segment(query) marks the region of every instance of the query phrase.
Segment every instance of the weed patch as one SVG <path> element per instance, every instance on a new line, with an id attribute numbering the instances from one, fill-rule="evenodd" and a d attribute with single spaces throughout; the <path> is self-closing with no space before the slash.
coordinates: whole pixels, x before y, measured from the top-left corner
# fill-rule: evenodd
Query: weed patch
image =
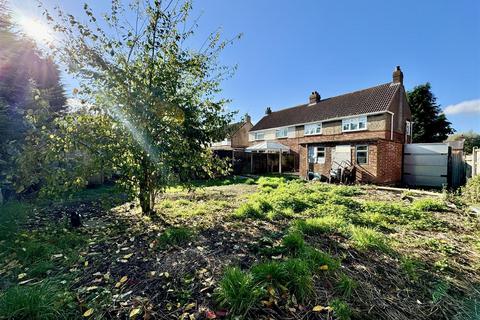
<path id="1" fill-rule="evenodd" d="M 440 212 L 446 210 L 446 206 L 444 201 L 440 199 L 428 198 L 422 198 L 424 199 L 419 199 L 415 200 L 412 204 L 412 208 L 423 211 L 433 211 Z"/>
<path id="2" fill-rule="evenodd" d="M 358 286 L 357 282 L 355 280 L 348 276 L 342 273 L 340 276 L 339 280 L 336 287 L 337 291 L 346 299 L 350 298 L 350 297 L 354 291 Z"/>
<path id="3" fill-rule="evenodd" d="M 330 215 L 320 217 L 316 218 L 309 218 L 305 220 L 297 220 L 294 225 L 300 231 L 305 234 L 312 235 L 335 232 L 347 225 L 347 223 L 342 217 Z"/>
<path id="4" fill-rule="evenodd" d="M 69 315 L 73 315 L 71 311 L 66 306 L 69 302 L 73 301 L 73 297 L 65 293 L 50 282 L 44 282 L 39 284 L 28 286 L 13 286 L 7 289 L 3 295 L 0 295 L 0 318 L 5 319 L 30 319 L 34 320 L 69 319 Z"/>
<path id="5" fill-rule="evenodd" d="M 255 306 L 259 303 L 260 299 L 264 294 L 264 290 L 261 286 L 255 285 L 252 275 L 248 272 L 244 272 L 239 269 L 234 267 L 226 270 L 224 276 L 220 281 L 219 286 L 215 294 L 216 299 L 221 307 L 227 307 L 232 314 L 244 316 Z"/>
<path id="6" fill-rule="evenodd" d="M 187 243 L 192 239 L 193 235 L 193 231 L 190 229 L 182 227 L 171 227 L 166 229 L 158 239 L 158 244 L 160 248 L 164 248 L 168 246 L 179 246 L 183 245 Z"/>
<path id="7" fill-rule="evenodd" d="M 371 228 L 355 226 L 351 226 L 348 231 L 351 239 L 353 243 L 354 247 L 362 251 L 370 249 L 377 249 L 384 252 L 389 252 L 390 248 L 386 240 L 385 236 L 381 233 Z"/>

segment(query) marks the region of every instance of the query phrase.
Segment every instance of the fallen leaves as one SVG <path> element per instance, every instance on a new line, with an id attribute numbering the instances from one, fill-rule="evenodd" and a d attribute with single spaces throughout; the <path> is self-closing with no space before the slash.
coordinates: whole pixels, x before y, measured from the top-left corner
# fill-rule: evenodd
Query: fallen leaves
<path id="1" fill-rule="evenodd" d="M 142 308 L 135 308 L 134 310 L 133 308 L 129 314 L 130 319 L 131 318 L 135 318 L 139 313 L 140 315 L 141 309 Z"/>
<path id="2" fill-rule="evenodd" d="M 320 265 L 320 270 L 325 271 L 327 271 L 329 269 L 328 265 L 322 265 L 321 267 Z"/>
<path id="3" fill-rule="evenodd" d="M 312 311 L 315 312 L 321 312 L 326 311 L 330 312 L 334 309 L 332 307 L 328 306 L 325 307 L 320 305 L 317 305 L 313 307 Z"/>
<path id="4" fill-rule="evenodd" d="M 89 317 L 93 314 L 94 310 L 95 309 L 92 308 L 88 309 L 88 310 L 84 312 L 83 317 Z"/>
<path id="5" fill-rule="evenodd" d="M 119 280 L 121 281 L 119 281 L 115 284 L 115 288 L 119 288 L 121 286 L 128 280 L 128 276 L 124 276 Z"/>
<path id="6" fill-rule="evenodd" d="M 20 280 L 26 277 L 28 275 L 25 273 L 20 273 L 17 278 Z"/>

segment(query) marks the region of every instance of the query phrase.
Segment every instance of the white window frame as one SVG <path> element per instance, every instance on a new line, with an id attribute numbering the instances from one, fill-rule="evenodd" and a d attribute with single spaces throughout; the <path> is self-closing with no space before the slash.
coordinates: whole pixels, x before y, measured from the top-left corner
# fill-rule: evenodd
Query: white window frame
<path id="1" fill-rule="evenodd" d="M 322 146 L 317 146 L 319 147 L 315 147 L 315 155 L 316 163 L 323 164 L 325 163 L 326 153 L 326 147 Z M 320 158 L 319 154 L 320 152 L 324 154 Z M 322 150 L 319 150 L 320 149 Z"/>
<path id="2" fill-rule="evenodd" d="M 308 163 L 314 163 L 323 164 L 325 163 L 326 153 L 327 152 L 326 147 L 322 146 L 318 146 L 312 147 L 314 146 L 309 146 L 308 149 Z M 320 157 L 318 156 L 319 152 L 323 153 L 323 157 Z"/>
<path id="3" fill-rule="evenodd" d="M 260 140 L 264 140 L 265 138 L 265 133 L 263 132 L 255 132 L 254 134 L 254 138 L 256 141 Z"/>
<path id="4" fill-rule="evenodd" d="M 342 132 L 350 132 L 367 130 L 368 123 L 367 116 L 357 116 L 359 117 L 354 117 L 343 119 L 342 120 Z M 360 129 L 360 123 L 364 123 L 364 127 Z"/>
<path id="5" fill-rule="evenodd" d="M 364 165 L 368 165 L 369 163 L 369 146 L 367 145 L 356 145 L 355 148 L 355 160 L 357 164 Z M 358 154 L 359 152 L 366 153 L 366 162 L 364 163 L 360 163 L 358 160 Z M 367 149 L 363 150 L 359 150 L 360 147 L 364 147 Z"/>
<path id="6" fill-rule="evenodd" d="M 406 121 L 406 135 L 409 136 L 411 135 L 411 123 L 410 121 Z"/>
<path id="7" fill-rule="evenodd" d="M 277 129 L 275 132 L 275 135 L 277 139 L 282 138 L 287 138 L 288 136 L 288 127 L 284 127 L 284 128 Z"/>
<path id="8" fill-rule="evenodd" d="M 322 133 L 322 122 L 318 122 L 320 123 L 306 124 L 304 126 L 304 135 L 307 136 L 313 135 L 317 135 Z"/>

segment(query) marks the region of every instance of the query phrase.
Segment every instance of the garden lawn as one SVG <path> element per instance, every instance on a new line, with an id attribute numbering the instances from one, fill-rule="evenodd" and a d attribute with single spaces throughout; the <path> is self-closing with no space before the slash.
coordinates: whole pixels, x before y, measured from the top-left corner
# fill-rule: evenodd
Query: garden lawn
<path id="1" fill-rule="evenodd" d="M 63 203 L 11 203 L 1 207 L 0 260 L 0 319 L 97 319 L 108 318 L 169 319 L 206 319 L 236 317 L 266 319 L 472 319 L 479 317 L 480 263 L 479 220 L 465 209 L 444 201 L 442 197 L 426 198 L 363 187 L 338 186 L 274 177 L 264 177 L 257 179 L 234 179 L 212 181 L 191 192 L 176 188 L 168 190 L 158 202 L 155 216 L 141 217 L 139 207 L 112 188 L 88 190 Z M 68 228 L 67 217 L 72 210 L 82 213 L 84 225 L 78 231 Z"/>

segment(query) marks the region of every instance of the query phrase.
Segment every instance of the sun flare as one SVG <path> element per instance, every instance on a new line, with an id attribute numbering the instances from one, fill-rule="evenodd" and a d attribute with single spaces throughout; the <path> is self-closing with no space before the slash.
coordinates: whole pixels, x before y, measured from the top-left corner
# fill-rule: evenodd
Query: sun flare
<path id="1" fill-rule="evenodd" d="M 41 22 L 37 19 L 29 17 L 23 16 L 19 20 L 19 24 L 23 32 L 29 37 L 36 41 L 42 41 L 49 42 L 53 40 L 53 31 L 47 26 Z"/>

